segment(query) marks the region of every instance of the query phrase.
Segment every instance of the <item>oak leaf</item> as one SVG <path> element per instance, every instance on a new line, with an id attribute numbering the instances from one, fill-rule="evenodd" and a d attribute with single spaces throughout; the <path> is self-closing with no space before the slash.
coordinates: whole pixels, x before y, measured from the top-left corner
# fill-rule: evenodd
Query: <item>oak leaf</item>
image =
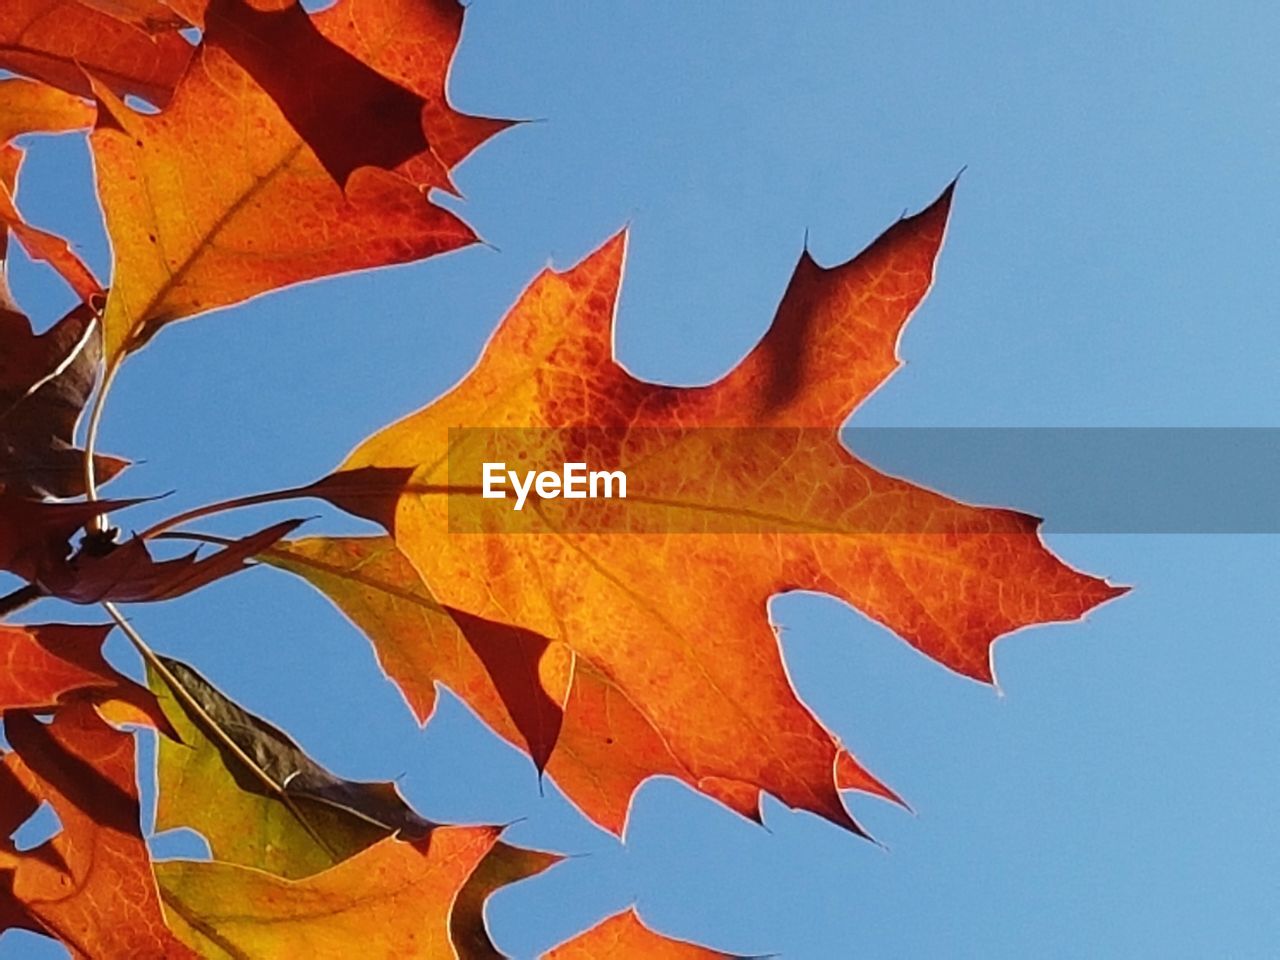
<path id="1" fill-rule="evenodd" d="M 34 226 L 24 218 L 16 204 L 17 183 L 25 152 L 12 144 L 0 144 L 0 260 L 5 259 L 9 235 L 14 236 L 33 259 L 45 262 L 56 271 L 86 305 L 99 306 L 104 292 L 93 272 L 73 250 L 65 238 Z M 5 287 L 0 289 L 0 305 L 11 313 L 15 311 Z"/>
<path id="2" fill-rule="evenodd" d="M 855 459 L 838 441 L 842 421 L 897 368 L 896 344 L 906 320 L 928 290 L 951 199 L 950 187 L 929 209 L 898 222 L 853 261 L 827 269 L 803 255 L 766 336 L 734 369 L 709 387 L 681 388 L 639 381 L 612 357 L 612 326 L 625 246 L 619 236 L 566 273 L 543 272 L 520 297 L 467 377 L 443 398 L 366 440 L 315 493 L 386 526 L 441 605 L 546 638 L 548 651 L 570 650 L 550 672 L 511 657 L 498 691 L 534 691 L 507 706 L 513 719 L 548 700 L 563 703 L 579 663 L 603 675 L 634 704 L 699 788 L 747 816 L 757 816 L 760 791 L 855 830 L 838 791 L 848 785 L 884 792 L 799 700 L 787 676 L 766 607 L 770 596 L 793 590 L 822 590 L 851 604 L 945 666 L 977 680 L 991 682 L 991 647 L 996 637 L 1030 624 L 1074 619 L 1123 590 L 1071 569 L 1043 548 L 1035 519 L 1012 511 L 970 507 L 882 474 Z M 602 455 L 608 469 L 626 469 L 640 495 L 588 515 L 622 520 L 617 526 L 572 525 L 574 506 L 517 514 L 481 496 L 479 472 L 456 476 L 450 463 L 462 428 L 507 442 L 508 461 L 549 468 Z M 473 517 L 484 505 L 488 533 L 451 532 L 454 510 Z M 554 724 L 522 729 L 533 755 L 554 754 L 555 743 L 537 742 Z M 518 528 L 491 519 L 503 511 L 524 520 Z"/>
<path id="3" fill-rule="evenodd" d="M 20 711 L 5 712 L 4 731 L 13 751 L 3 757 L 7 775 L 0 778 L 0 796 L 20 786 L 24 798 L 19 809 L 28 811 L 32 799 L 50 803 L 62 826 L 61 832 L 33 850 L 21 852 L 0 840 L 0 917 L 29 919 L 27 926 L 60 939 L 77 958 L 133 958 L 137 960 L 178 960 L 195 955 L 172 935 L 164 922 L 148 852 L 139 828 L 139 804 L 135 780 L 133 736 L 109 728 L 87 703 L 71 703 L 58 710 L 49 726 Z"/>
<path id="4" fill-rule="evenodd" d="M 686 942 L 665 937 L 646 927 L 632 908 L 605 919 L 606 920 L 546 953 L 544 960 L 629 960 L 642 957 L 646 960 L 729 960 L 729 955 Z"/>
<path id="5" fill-rule="evenodd" d="M 83 452 L 73 445 L 73 436 L 84 406 L 94 387 L 101 355 L 100 328 L 88 306 L 77 307 L 42 335 L 34 335 L 29 320 L 5 301 L 0 282 L 0 484 L 9 495 L 68 497 L 83 494 Z M 122 459 L 98 454 L 95 459 L 95 471 L 100 483 L 108 482 L 128 464 Z"/>
<path id="6" fill-rule="evenodd" d="M 260 555 L 262 561 L 301 576 L 330 598 L 370 639 L 382 668 L 397 685 L 420 723 L 426 723 L 434 710 L 436 682 L 451 689 L 495 731 L 517 747 L 533 752 L 539 739 L 527 740 L 521 731 L 535 726 L 539 705 L 546 721 L 560 726 L 546 765 L 547 772 L 589 818 L 617 835 L 624 832 L 631 794 L 648 777 L 664 775 L 684 780 L 696 788 L 699 781 L 672 754 L 656 729 L 620 688 L 584 659 L 577 662 L 567 704 L 533 696 L 525 698 L 524 724 L 515 723 L 487 668 L 506 646 L 509 656 L 528 657 L 532 673 L 547 639 L 442 606 L 390 537 L 313 537 L 279 544 Z"/>
<path id="7" fill-rule="evenodd" d="M 147 724 L 172 736 L 177 735 L 152 693 L 108 664 L 100 650 L 111 629 L 110 625 L 80 625 L 58 624 L 19 626 L 0 624 L 0 712 L 16 709 L 45 712 L 74 699 L 85 700 L 97 705 L 113 703 L 129 708 L 128 719 L 143 718 Z"/>
<path id="8" fill-rule="evenodd" d="M 148 671 L 149 684 L 179 737 L 159 743 L 156 830 L 190 827 L 205 836 L 216 859 L 295 879 L 319 873 L 392 834 L 421 839 L 434 827 L 411 810 L 391 783 L 357 783 L 336 777 L 309 757 L 286 734 L 239 706 L 186 664 L 163 655 Z"/>
<path id="9" fill-rule="evenodd" d="M 92 124 L 96 115 L 93 106 L 84 99 L 47 84 L 24 78 L 0 79 L 0 144 L 5 144 L 21 134 L 33 132 L 55 133 L 89 128 Z"/>
<path id="10" fill-rule="evenodd" d="M 361 159 L 393 159 L 384 151 L 370 157 L 360 153 L 369 117 L 333 120 L 334 102 L 304 108 L 309 92 L 306 70 L 290 69 L 272 85 L 289 107 L 285 110 L 224 45 L 258 66 L 258 74 L 276 79 L 282 67 L 267 68 L 230 39 L 230 28 L 200 48 L 167 109 L 158 115 L 139 114 L 99 87 L 99 120 L 91 139 L 115 265 L 104 321 L 107 364 L 114 367 L 125 353 L 140 348 L 165 324 L 287 285 L 332 274 L 422 259 L 474 243 L 477 237 L 458 217 L 427 200 L 428 189 L 448 185 L 447 166 L 428 146 L 391 168 L 350 164 Z M 445 73 L 458 32 L 418 34 L 434 25 L 428 17 L 405 17 L 399 41 L 367 50 L 354 42 L 367 6 L 348 0 L 306 24 L 314 41 L 368 63 L 372 73 L 382 77 L 378 56 L 392 57 L 407 44 L 435 45 L 444 52 L 431 61 L 407 62 L 408 76 L 399 73 L 385 82 L 419 103 L 429 91 L 443 93 Z M 467 119 L 438 104 L 452 137 Z M 332 169 L 348 173 L 340 186 L 306 137 L 319 144 Z M 482 121 L 484 137 L 500 129 L 500 122 Z M 356 146 L 333 146 L 347 134 L 355 136 Z M 461 148 L 452 142 L 446 155 L 456 156 Z M 428 143 L 432 134 L 428 120 L 422 121 Z M 384 30 L 391 23 L 375 17 Z"/>
<path id="11" fill-rule="evenodd" d="M 143 538 L 134 537 L 123 543 L 81 550 L 64 561 L 44 563 L 35 573 L 35 582 L 49 595 L 80 604 L 92 604 L 106 601 L 127 602 L 155 602 L 179 597 L 246 568 L 246 561 L 296 528 L 303 521 L 292 520 L 282 522 L 229 543 L 220 550 L 205 557 L 198 557 L 196 551 L 176 559 L 156 561 L 151 555 Z"/>
<path id="12" fill-rule="evenodd" d="M 104 510 L 114 510 L 137 504 L 139 500 L 118 500 L 58 503 L 36 500 L 15 495 L 0 486 L 0 570 L 6 570 L 33 582 L 38 579 L 40 571 L 54 566 L 71 554 L 71 538 L 84 524 Z"/>
<path id="13" fill-rule="evenodd" d="M 499 842 L 499 827 L 438 827 L 428 838 L 408 843 L 389 837 L 320 874 L 293 881 L 251 869 L 218 862 L 167 862 L 155 866 L 169 920 L 176 934 L 201 955 L 212 959 L 238 956 L 340 960 L 356 957 L 372 960 L 474 960 L 493 955 L 475 951 L 470 941 L 454 942 L 456 910 L 472 915 L 477 892 L 482 900 L 496 883 L 511 882 L 546 868 L 558 858 L 544 854 L 529 855 Z M 488 858 L 506 860 L 515 856 L 514 865 L 485 865 Z M 467 885 L 480 873 L 479 889 Z"/>
<path id="14" fill-rule="evenodd" d="M 155 36 L 96 7 L 103 0 L 87 3 L 76 0 L 6 0 L 0 7 L 0 68 L 41 80 L 71 93 L 91 95 L 90 74 L 119 95 L 135 94 L 158 106 L 165 106 L 191 58 L 193 48 L 180 34 L 168 31 Z"/>

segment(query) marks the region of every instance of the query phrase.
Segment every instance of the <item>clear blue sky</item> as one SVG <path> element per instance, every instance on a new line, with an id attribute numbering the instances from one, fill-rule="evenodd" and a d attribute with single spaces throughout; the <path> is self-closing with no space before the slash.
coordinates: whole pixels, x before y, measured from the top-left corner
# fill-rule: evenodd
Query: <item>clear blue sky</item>
<path id="1" fill-rule="evenodd" d="M 765 329 L 807 232 L 819 260 L 848 258 L 906 209 L 921 207 L 965 166 L 935 288 L 900 345 L 909 364 L 855 416 L 857 425 L 1072 426 L 1278 426 L 1280 77 L 1273 61 L 1280 11 L 1264 3 L 917 3 L 473 2 L 451 88 L 458 107 L 542 119 L 494 140 L 458 172 L 466 217 L 492 245 L 410 267 L 322 282 L 172 328 L 127 365 L 106 413 L 104 448 L 145 460 L 114 488 L 118 493 L 179 491 L 164 509 L 311 479 L 332 468 L 360 438 L 438 395 L 467 371 L 497 319 L 540 266 L 567 266 L 627 222 L 633 229 L 617 339 L 621 358 L 639 376 L 676 383 L 705 383 L 732 365 Z M 856 613 L 827 598 L 796 595 L 774 603 L 795 685 L 824 721 L 916 807 L 917 815 L 859 798 L 854 810 L 889 852 L 767 801 L 765 830 L 670 782 L 651 782 L 637 794 L 625 846 L 593 828 L 551 789 L 541 797 L 532 767 L 448 696 L 421 732 L 360 636 L 306 584 L 266 569 L 243 574 L 176 603 L 131 612 L 152 645 L 193 662 L 237 699 L 290 731 L 315 756 L 346 777 L 399 780 L 410 800 L 431 819 L 517 823 L 510 840 L 585 855 L 494 897 L 489 914 L 498 944 L 523 959 L 634 901 L 651 926 L 727 950 L 795 957 L 1265 957 L 1280 951 L 1280 843 L 1276 829 L 1280 540 L 1273 536 L 1051 536 L 1068 562 L 1137 589 L 1078 624 L 1029 629 L 997 646 L 1002 694 L 947 673 Z M 21 202 L 34 221 L 71 233 L 105 273 L 105 244 L 86 228 L 88 154 L 76 136 L 34 140 Z M 14 286 L 43 324 L 69 303 L 58 287 L 19 264 Z M 38 956 L 31 939 L 6 935 L 0 957 Z M 158 853 L 197 850 L 189 838 L 159 838 Z M 357 529 L 327 514 L 311 532 Z M 1043 513 L 1033 493 L 1008 505 Z M 911 478 L 948 490 L 946 473 Z M 244 531 L 257 516 L 217 527 Z"/>

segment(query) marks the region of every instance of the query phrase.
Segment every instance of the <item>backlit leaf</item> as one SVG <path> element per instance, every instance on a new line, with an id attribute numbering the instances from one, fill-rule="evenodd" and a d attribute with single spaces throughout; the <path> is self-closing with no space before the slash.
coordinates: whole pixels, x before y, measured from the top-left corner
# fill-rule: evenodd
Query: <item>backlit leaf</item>
<path id="1" fill-rule="evenodd" d="M 6 0 L 0 7 L 0 68 L 33 77 L 75 94 L 90 95 L 89 74 L 120 95 L 135 94 L 161 107 L 167 103 L 192 54 L 192 46 L 177 33 L 168 32 L 155 36 L 96 8 L 97 3 L 83 3 L 76 0 Z"/>
<path id="2" fill-rule="evenodd" d="M 50 803 L 62 826 L 61 832 L 35 849 L 23 852 L 0 847 L 0 874 L 8 874 L 12 898 L 41 929 L 62 941 L 75 957 L 91 960 L 125 958 L 141 960 L 180 960 L 193 954 L 174 938 L 164 923 L 146 845 L 140 833 L 132 735 L 113 730 L 99 719 L 89 704 L 79 703 L 60 708 L 49 726 L 20 711 L 5 713 L 4 732 L 14 751 L 3 758 L 9 772 L 29 797 Z"/>
<path id="3" fill-rule="evenodd" d="M 588 664 L 623 692 L 701 789 L 748 816 L 755 816 L 760 790 L 856 830 L 838 792 L 848 785 L 885 793 L 819 722 L 793 691 L 766 608 L 770 596 L 792 590 L 822 590 L 847 601 L 937 661 L 976 680 L 991 681 L 990 645 L 1001 635 L 1030 624 L 1073 619 L 1123 590 L 1069 568 L 1042 547 L 1035 519 L 1009 511 L 970 507 L 880 473 L 851 457 L 837 431 L 852 410 L 897 367 L 895 347 L 903 325 L 929 287 L 951 199 L 950 189 L 923 213 L 902 220 L 849 263 L 825 269 L 803 255 L 767 336 L 730 373 L 707 387 L 681 388 L 638 381 L 614 360 L 612 325 L 623 260 L 623 240 L 617 237 L 570 271 L 540 275 L 500 325 L 474 370 L 443 398 L 365 441 L 315 493 L 386 525 L 441 605 L 487 622 L 506 623 L 573 651 L 575 671 Z M 461 426 L 504 446 L 509 463 L 555 470 L 574 460 L 628 471 L 634 498 L 605 506 L 561 500 L 514 515 L 510 503 L 480 498 L 480 456 L 459 461 L 475 470 L 459 477 L 457 453 L 470 449 L 449 431 Z M 498 692 L 530 689 L 529 664 L 510 660 L 494 678 Z M 539 741 L 551 726 L 521 729 L 533 755 L 557 746 Z M 553 675 L 543 699 L 557 700 L 563 676 Z M 503 696 L 517 723 L 522 702 Z M 450 524 L 460 516 L 472 524 L 459 533 Z"/>
<path id="4" fill-rule="evenodd" d="M 689 943 L 664 937 L 645 926 L 634 911 L 630 909 L 606 919 L 594 927 L 550 951 L 543 960 L 629 960 L 642 957 L 648 960 L 728 960 L 729 955 Z"/>
<path id="5" fill-rule="evenodd" d="M 0 625 L 0 711 L 19 709 L 41 712 L 76 698 L 96 703 L 115 701 L 130 706 L 152 726 L 173 733 L 152 692 L 110 667 L 100 651 L 111 626 L 57 624 L 22 626 Z"/>
<path id="6" fill-rule="evenodd" d="M 231 957 L 311 958 L 315 960 L 402 960 L 459 960 L 482 956 L 454 946 L 449 920 L 460 892 L 479 869 L 512 880 L 529 874 L 529 864 L 522 860 L 514 870 L 483 867 L 488 856 L 509 857 L 512 849 L 498 842 L 498 827 L 439 827 L 426 839 L 410 843 L 387 838 L 325 872 L 296 881 L 225 863 L 170 862 L 155 867 L 168 917 L 177 935 L 210 960 Z"/>
<path id="7" fill-rule="evenodd" d="M 308 876 L 333 865 L 393 833 L 411 837 L 424 837 L 433 826 L 413 812 L 390 783 L 358 783 L 337 778 L 312 760 L 284 733 L 235 704 L 189 666 L 168 657 L 160 660 L 186 696 L 178 695 L 154 669 L 149 669 L 149 684 L 182 740 L 160 742 L 156 829 L 191 827 L 204 835 L 217 859 L 291 878 Z"/>

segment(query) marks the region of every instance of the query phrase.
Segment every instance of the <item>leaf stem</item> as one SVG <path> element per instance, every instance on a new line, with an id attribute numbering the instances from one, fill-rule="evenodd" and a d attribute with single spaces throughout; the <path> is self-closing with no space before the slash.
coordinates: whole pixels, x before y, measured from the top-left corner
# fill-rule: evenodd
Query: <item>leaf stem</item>
<path id="1" fill-rule="evenodd" d="M 340 859 L 337 853 L 312 826 L 281 785 L 275 783 L 238 744 L 228 736 L 208 714 L 199 702 L 183 685 L 168 667 L 155 653 L 112 601 L 104 601 L 101 605 L 126 636 L 148 666 L 153 669 L 205 730 L 206 734 L 230 751 L 263 785 L 271 795 L 282 803 L 317 844 L 336 863 Z"/>
<path id="2" fill-rule="evenodd" d="M 303 486 L 283 489 L 233 498 L 194 508 L 158 522 L 138 535 L 143 539 L 150 539 L 167 530 L 185 523 L 219 513 L 235 509 L 268 503 L 312 497 L 313 483 Z"/>
<path id="3" fill-rule="evenodd" d="M 98 500 L 95 465 L 95 451 L 106 397 L 114 381 L 121 364 L 118 358 L 107 369 L 91 410 L 86 433 L 84 464 L 84 483 L 87 501 L 94 502 Z M 109 528 L 109 519 L 107 513 L 103 512 L 94 516 L 85 527 L 88 533 L 105 533 Z"/>

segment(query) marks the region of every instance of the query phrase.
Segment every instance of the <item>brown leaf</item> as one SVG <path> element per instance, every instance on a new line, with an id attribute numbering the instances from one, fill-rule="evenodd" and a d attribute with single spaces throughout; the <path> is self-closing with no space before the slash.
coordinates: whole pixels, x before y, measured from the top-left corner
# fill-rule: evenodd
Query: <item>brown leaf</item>
<path id="1" fill-rule="evenodd" d="M 246 568 L 246 561 L 295 529 L 304 521 L 291 519 L 229 543 L 226 547 L 206 557 L 198 558 L 195 552 L 173 560 L 157 561 L 152 558 L 144 540 L 135 537 L 104 552 L 82 550 L 68 559 L 43 565 L 37 572 L 37 582 L 49 595 L 80 604 L 93 604 L 106 601 L 127 602 L 152 602 L 176 598 Z"/>
<path id="2" fill-rule="evenodd" d="M 0 849 L 0 869 L 9 873 L 13 899 L 44 931 L 62 941 L 75 957 L 109 960 L 177 960 L 195 955 L 175 939 L 164 923 L 147 848 L 139 830 L 139 806 L 135 781 L 133 736 L 110 729 L 85 702 L 60 708 L 49 726 L 22 712 L 8 711 L 4 717 L 5 734 L 14 751 L 3 759 L 12 777 L 30 797 L 49 802 L 61 822 L 62 832 L 30 852 Z"/>
<path id="3" fill-rule="evenodd" d="M 34 583 L 40 571 L 56 565 L 71 553 L 70 539 L 85 523 L 103 511 L 122 509 L 140 502 L 140 500 L 111 500 L 94 502 L 55 503 L 38 501 L 10 494 L 6 489 L 0 488 L 0 570 L 8 570 Z"/>
<path id="4" fill-rule="evenodd" d="M 78 420 L 95 384 L 101 356 L 100 328 L 91 310 L 83 305 L 70 312 L 46 333 L 35 336 L 26 317 L 0 302 L 0 485 L 11 495 L 69 497 L 83 494 L 83 453 L 72 442 Z M 122 471 L 128 461 L 99 454 L 94 461 L 98 483 L 105 483 Z"/>
<path id="5" fill-rule="evenodd" d="M 119 95 L 135 94 L 159 106 L 165 106 L 187 66 L 193 47 L 177 33 L 169 32 L 154 36 L 79 0 L 5 0 L 0 6 L 0 68 L 33 77 L 75 94 L 91 95 L 90 74 Z"/>
<path id="6" fill-rule="evenodd" d="M 407 805 L 393 784 L 356 782 L 337 777 L 315 762 L 285 733 L 236 704 L 186 664 L 168 657 L 159 657 L 168 680 L 151 668 L 148 681 L 182 741 L 162 741 L 159 748 L 157 830 L 188 826 L 205 835 L 216 858 L 292 878 L 308 876 L 344 860 L 391 834 L 421 839 L 434 828 Z"/>

